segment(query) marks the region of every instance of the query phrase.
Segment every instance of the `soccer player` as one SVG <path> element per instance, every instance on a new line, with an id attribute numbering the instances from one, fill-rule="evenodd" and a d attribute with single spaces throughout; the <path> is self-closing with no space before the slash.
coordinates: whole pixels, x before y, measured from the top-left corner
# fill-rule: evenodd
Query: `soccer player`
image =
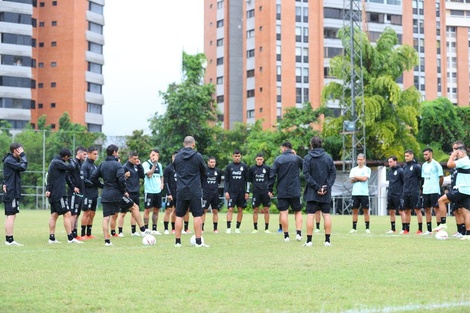
<path id="1" fill-rule="evenodd" d="M 19 213 L 21 190 L 21 172 L 26 171 L 28 164 L 23 146 L 18 143 L 13 143 L 9 147 L 10 151 L 3 159 L 3 175 L 4 179 L 2 188 L 4 193 L 3 200 L 5 208 L 5 213 L 6 217 L 5 222 L 5 234 L 6 236 L 5 245 L 12 246 L 23 246 L 23 245 L 15 241 L 13 236 L 14 228 L 14 222 L 16 218 L 16 214 Z"/>
<path id="2" fill-rule="evenodd" d="M 456 221 L 457 231 L 452 237 L 461 238 L 466 235 L 466 228 L 465 224 L 464 213 L 465 207 L 470 207 L 468 201 L 465 203 L 451 203 L 451 212 L 454 216 Z M 453 189 L 455 187 L 458 170 L 455 168 L 453 168 L 451 174 L 451 182 L 450 189 Z M 455 151 L 459 146 L 463 146 L 465 144 L 459 140 L 454 142 L 452 148 Z"/>
<path id="3" fill-rule="evenodd" d="M 234 150 L 232 156 L 233 162 L 228 165 L 227 166 L 224 173 L 225 181 L 225 197 L 228 202 L 228 209 L 226 218 L 227 222 L 227 228 L 226 233 L 231 234 L 231 224 L 234 207 L 237 207 L 237 220 L 235 233 L 240 233 L 240 227 L 243 216 L 243 209 L 245 209 L 247 205 L 247 200 L 249 196 L 249 187 L 247 182 L 248 172 L 248 166 L 241 161 L 242 156 L 239 150 Z"/>
<path id="4" fill-rule="evenodd" d="M 150 153 L 150 157 L 143 165 L 145 177 L 144 178 L 145 199 L 144 214 L 144 223 L 146 228 L 148 229 L 150 210 L 153 209 L 152 218 L 152 234 L 161 235 L 161 233 L 157 230 L 158 216 L 162 201 L 160 194 L 164 185 L 162 165 L 158 162 L 159 160 L 160 154 L 158 149 L 153 149 Z"/>
<path id="5" fill-rule="evenodd" d="M 351 169 L 349 177 L 350 182 L 353 184 L 352 193 L 353 206 L 352 211 L 353 212 L 352 219 L 352 228 L 349 233 L 357 233 L 357 226 L 359 207 L 361 207 L 363 212 L 364 218 L 365 223 L 366 233 L 370 233 L 369 195 L 368 181 L 370 178 L 371 172 L 370 168 L 365 165 L 365 155 L 361 153 L 357 155 L 357 166 Z"/>
<path id="6" fill-rule="evenodd" d="M 98 188 L 103 188 L 102 184 L 96 185 L 90 180 L 91 175 L 96 169 L 95 161 L 98 159 L 98 149 L 95 147 L 90 147 L 87 152 L 87 157 L 83 163 L 81 168 L 83 173 L 83 178 L 85 187 L 84 191 L 83 208 L 83 213 L 81 221 L 81 237 L 85 239 L 92 239 L 96 238 L 92 235 L 92 228 L 94 217 L 96 212 L 98 197 Z"/>
<path id="7" fill-rule="evenodd" d="M 414 153 L 411 149 L 407 149 L 404 154 L 405 161 L 406 163 L 403 168 L 404 185 L 403 186 L 403 211 L 402 220 L 404 227 L 403 234 L 409 234 L 410 230 L 411 212 L 413 208 L 418 218 L 418 231 L 415 233 L 418 235 L 422 233 L 422 217 L 421 210 L 419 206 L 420 191 L 422 179 L 421 178 L 421 166 L 416 161 L 414 157 Z"/>
<path id="8" fill-rule="evenodd" d="M 331 190 L 336 178 L 336 169 L 332 158 L 325 151 L 322 147 L 322 141 L 321 137 L 313 136 L 310 142 L 311 149 L 305 157 L 303 161 L 303 172 L 306 182 L 306 187 L 304 191 L 304 199 L 307 203 L 306 212 L 307 210 L 307 241 L 303 246 L 309 247 L 313 245 L 312 240 L 314 225 L 314 219 L 317 211 L 321 211 L 324 220 L 325 236 L 324 246 L 329 247 L 331 246 L 330 238 L 331 234 L 331 219 L 330 215 L 331 197 Z"/>
<path id="9" fill-rule="evenodd" d="M 74 238 L 81 240 L 86 239 L 81 237 L 77 238 L 78 234 L 77 231 L 77 227 L 78 217 L 80 216 L 83 204 L 83 195 L 85 187 L 83 177 L 83 172 L 81 166 L 87 156 L 87 149 L 81 146 L 80 146 L 75 149 L 76 157 L 70 159 L 68 163 L 73 164 L 74 170 L 67 173 L 67 178 L 75 188 L 68 188 L 68 201 L 69 207 L 71 211 L 71 225 Z"/>
<path id="10" fill-rule="evenodd" d="M 442 185 L 443 181 L 443 171 L 442 167 L 438 162 L 433 159 L 433 151 L 430 147 L 423 149 L 423 156 L 425 161 L 422 165 L 422 177 L 424 181 L 422 189 L 423 201 L 423 206 L 425 209 L 426 220 L 427 226 L 427 231 L 422 233 L 422 235 L 428 235 L 432 233 L 432 215 L 431 208 L 434 208 L 436 215 L 436 221 L 440 222 L 440 216 L 438 216 L 439 212 L 438 207 L 438 200 L 440 196 L 440 189 Z"/>
<path id="11" fill-rule="evenodd" d="M 401 204 L 403 196 L 403 170 L 398 164 L 396 156 L 392 156 L 388 158 L 388 164 L 390 168 L 387 174 L 387 179 L 389 183 L 387 197 L 387 209 L 389 213 L 390 217 L 391 229 L 385 233 L 392 234 L 396 232 L 396 211 L 401 210 L 402 204 Z"/>
<path id="12" fill-rule="evenodd" d="M 144 170 L 142 166 L 137 152 L 133 151 L 129 153 L 127 162 L 123 166 L 126 182 L 126 190 L 130 199 L 138 206 L 140 206 L 140 180 L 144 178 Z M 129 210 L 125 206 L 121 208 L 117 221 L 118 227 L 118 236 L 123 238 L 123 228 L 124 220 L 125 216 Z M 136 230 L 136 220 L 131 216 L 131 235 L 136 236 L 141 236 Z"/>
<path id="13" fill-rule="evenodd" d="M 174 152 L 172 155 L 172 161 L 164 170 L 164 179 L 166 194 L 166 200 L 164 220 L 164 234 L 169 234 L 169 230 L 168 228 L 171 219 L 172 232 L 174 235 L 175 231 L 175 214 L 174 210 L 176 203 L 176 174 L 173 161 L 175 157 L 178 152 Z"/>
<path id="14" fill-rule="evenodd" d="M 454 203 L 459 204 L 459 207 L 463 205 L 468 206 L 468 200 L 470 197 L 470 160 L 467 154 L 467 150 L 465 144 L 460 144 L 454 148 L 447 163 L 447 167 L 453 169 L 454 167 L 457 171 L 457 175 L 455 181 L 455 186 L 450 191 L 439 198 L 438 202 L 439 208 L 435 215 L 440 217 L 440 222 L 437 227 L 432 230 L 436 232 L 447 229 L 446 221 L 447 207 L 447 203 Z"/>
<path id="15" fill-rule="evenodd" d="M 301 211 L 302 205 L 300 198 L 301 194 L 300 172 L 303 166 L 303 159 L 292 150 L 292 144 L 286 140 L 281 146 L 281 155 L 276 158 L 271 168 L 269 183 L 268 185 L 269 195 L 272 199 L 274 186 L 277 177 L 277 188 L 278 208 L 285 242 L 289 242 L 290 240 L 288 228 L 288 210 L 290 206 L 294 212 L 296 231 L 296 240 L 301 242 L 302 215 Z"/>
<path id="16" fill-rule="evenodd" d="M 140 215 L 139 208 L 129 197 L 129 195 L 126 191 L 126 182 L 124 170 L 118 160 L 119 156 L 119 149 L 116 145 L 112 144 L 106 148 L 107 157 L 97 168 L 93 173 L 90 179 L 95 185 L 99 185 L 99 178 L 103 178 L 103 188 L 101 200 L 103 207 L 103 215 L 102 228 L 105 242 L 105 246 L 113 246 L 110 240 L 109 227 L 111 216 L 115 215 L 119 212 L 120 208 L 127 208 L 135 219 L 138 224 L 141 231 L 142 231 L 142 235 L 149 234 L 150 230 L 146 229 L 143 223 Z"/>
<path id="17" fill-rule="evenodd" d="M 269 195 L 268 186 L 270 174 L 270 167 L 264 163 L 264 157 L 262 153 L 258 153 L 255 158 L 256 164 L 250 167 L 249 170 L 248 180 L 251 182 L 253 195 L 252 197 L 253 217 L 253 223 L 254 229 L 251 233 L 258 233 L 258 214 L 259 206 L 262 205 L 263 206 L 259 213 L 264 214 L 265 228 L 265 233 L 270 233 L 269 228 L 270 209 L 271 203 L 271 199 Z"/>
<path id="18" fill-rule="evenodd" d="M 70 150 L 64 148 L 60 151 L 59 156 L 54 157 L 49 166 L 47 179 L 46 192 L 45 194 L 49 199 L 51 206 L 51 214 L 49 222 L 50 235 L 49 236 L 49 244 L 55 244 L 60 243 L 55 237 L 56 222 L 59 216 L 63 214 L 64 225 L 68 238 L 68 243 L 75 244 L 82 244 L 83 242 L 76 239 L 73 234 L 71 223 L 71 214 L 67 200 L 67 192 L 65 188 L 66 182 L 70 189 L 77 188 L 72 185 L 70 181 L 66 179 L 67 172 L 74 170 L 74 165 L 69 162 L 69 160 L 72 156 Z"/>
<path id="19" fill-rule="evenodd" d="M 218 233 L 218 214 L 220 202 L 218 190 L 220 185 L 222 176 L 222 172 L 216 166 L 216 161 L 215 157 L 209 157 L 205 173 L 205 178 L 202 183 L 203 193 L 203 206 L 204 212 L 202 218 L 202 230 L 204 231 L 205 218 L 208 208 L 211 207 L 212 213 L 213 229 L 214 233 Z"/>
<path id="20" fill-rule="evenodd" d="M 194 218 L 194 228 L 196 240 L 195 248 L 210 247 L 202 242 L 201 236 L 202 232 L 202 218 L 203 210 L 201 202 L 202 194 L 202 182 L 204 178 L 206 167 L 202 155 L 194 150 L 195 144 L 195 140 L 191 135 L 184 138 L 184 148 L 176 155 L 174 163 L 177 177 L 177 193 L 176 218 L 175 247 L 181 247 L 181 235 L 183 219 L 189 208 Z"/>

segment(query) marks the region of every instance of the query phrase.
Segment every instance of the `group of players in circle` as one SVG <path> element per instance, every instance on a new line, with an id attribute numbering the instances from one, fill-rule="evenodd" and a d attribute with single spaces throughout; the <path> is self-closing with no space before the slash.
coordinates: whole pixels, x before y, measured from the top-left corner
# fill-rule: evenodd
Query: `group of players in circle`
<path id="1" fill-rule="evenodd" d="M 216 167 L 216 158 L 209 157 L 206 164 L 202 156 L 194 150 L 196 142 L 192 136 L 186 136 L 182 149 L 172 155 L 172 161 L 164 170 L 159 162 L 160 153 L 156 148 L 151 151 L 148 160 L 141 162 L 137 153 L 131 151 L 124 166 L 119 161 L 119 148 L 113 143 L 106 148 L 106 159 L 97 166 L 98 148 L 77 147 L 74 159 L 69 149 L 62 149 L 50 164 L 47 175 L 46 194 L 50 203 L 49 244 L 60 243 L 55 236 L 57 218 L 62 214 L 68 243 L 79 244 L 86 240 L 93 239 L 92 230 L 99 194 L 98 189 L 102 188 L 101 201 L 103 208 L 102 230 L 106 246 L 112 246 L 111 237 L 123 237 L 124 216 L 131 212 L 131 233 L 134 237 L 149 234 L 162 235 L 157 229 L 158 215 L 162 205 L 162 190 L 166 193 L 163 234 L 175 233 L 175 247 L 181 247 L 181 234 L 190 233 L 188 222 L 190 212 L 194 216 L 195 247 L 209 247 L 201 239 L 207 210 L 211 208 L 214 234 L 219 232 L 218 224 L 220 204 L 219 187 L 224 175 L 224 197 L 227 202 L 226 233 L 231 234 L 233 213 L 236 207 L 236 224 L 234 232 L 239 234 L 244 211 L 251 192 L 253 212 L 253 234 L 258 232 L 258 213 L 264 216 L 264 232 L 270 233 L 269 226 L 271 199 L 274 195 L 273 190 L 277 190 L 277 207 L 279 211 L 279 232 L 283 233 L 283 240 L 289 243 L 288 216 L 289 207 L 294 213 L 296 234 L 295 239 L 302 242 L 302 197 L 300 173 L 306 181 L 303 197 L 306 204 L 307 222 L 307 236 L 304 246 L 311 248 L 313 231 L 319 232 L 320 216 L 324 218 L 325 246 L 331 246 L 331 220 L 330 216 L 331 190 L 336 178 L 336 170 L 333 160 L 322 147 L 322 139 L 316 136 L 311 139 L 311 149 L 303 159 L 295 153 L 290 142 L 283 142 L 281 152 L 271 167 L 265 164 L 263 154 L 256 155 L 256 164 L 250 167 L 241 161 L 242 156 L 239 150 L 234 150 L 231 163 L 226 166 L 224 173 Z M 447 204 L 452 203 L 452 212 L 455 216 L 458 232 L 454 235 L 464 240 L 470 240 L 470 215 L 468 201 L 470 193 L 470 161 L 464 143 L 458 140 L 454 145 L 447 166 L 453 169 L 451 190 L 440 197 L 443 174 L 442 166 L 432 158 L 432 148 L 423 149 L 424 162 L 422 166 L 417 163 L 411 150 L 405 152 L 405 165 L 400 167 L 395 156 L 389 158 L 387 209 L 390 215 L 391 229 L 386 233 L 395 234 L 395 211 L 399 212 L 402 222 L 402 234 L 409 234 L 410 228 L 411 210 L 415 210 L 418 221 L 417 234 L 424 235 L 446 229 Z M 26 156 L 21 145 L 16 142 L 10 146 L 10 151 L 4 159 L 4 192 L 6 245 L 21 246 L 13 237 L 14 220 L 19 210 L 21 187 L 20 173 L 27 169 Z M 363 209 L 366 233 L 370 233 L 369 197 L 368 182 L 371 171 L 365 164 L 365 156 L 359 153 L 356 167 L 352 168 L 349 177 L 352 184 L 353 218 L 351 233 L 357 233 L 358 210 Z M 145 193 L 143 219 L 139 210 L 141 180 L 143 180 Z M 420 199 L 425 210 L 427 231 L 423 231 Z M 431 229 L 432 207 L 436 216 L 437 228 Z M 80 213 L 82 213 L 80 236 L 77 227 Z M 152 228 L 148 228 L 151 214 Z"/>

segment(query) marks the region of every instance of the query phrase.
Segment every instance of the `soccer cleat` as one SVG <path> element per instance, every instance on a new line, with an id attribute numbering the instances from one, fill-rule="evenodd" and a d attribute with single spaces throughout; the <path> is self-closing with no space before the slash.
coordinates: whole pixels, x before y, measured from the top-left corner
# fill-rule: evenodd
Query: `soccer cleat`
<path id="1" fill-rule="evenodd" d="M 241 232 L 239 228 L 236 228 L 235 231 L 235 233 L 240 234 Z"/>
<path id="2" fill-rule="evenodd" d="M 311 241 L 309 242 L 307 242 L 302 245 L 305 247 L 312 247 L 313 246 L 313 242 Z"/>
<path id="3" fill-rule="evenodd" d="M 462 234 L 458 232 L 459 233 L 454 234 L 453 236 L 456 238 L 463 238 L 464 234 L 463 236 Z"/>
<path id="4" fill-rule="evenodd" d="M 89 239 L 85 236 L 78 236 L 74 238 L 76 238 L 76 239 L 81 241 Z"/>
<path id="5" fill-rule="evenodd" d="M 151 234 L 151 230 L 147 229 L 145 229 L 145 231 L 141 233 L 141 236 L 145 236 L 146 235 Z"/>
<path id="6" fill-rule="evenodd" d="M 124 237 L 124 234 L 123 233 L 119 233 L 118 236 L 119 237 Z"/>
<path id="7" fill-rule="evenodd" d="M 227 234 L 231 234 L 231 229 L 227 229 L 226 232 Z"/>
<path id="8" fill-rule="evenodd" d="M 296 236 L 296 241 L 302 241 L 302 236 L 298 234 Z"/>
<path id="9" fill-rule="evenodd" d="M 409 231 L 405 230 L 403 233 L 403 235 L 408 235 L 409 233 Z"/>
<path id="10" fill-rule="evenodd" d="M 192 232 L 188 229 L 185 230 L 181 233 L 186 234 L 191 234 Z"/>
<path id="11" fill-rule="evenodd" d="M 331 243 L 326 241 L 325 243 L 324 241 L 324 246 L 327 247 L 331 247 Z"/>
<path id="12" fill-rule="evenodd" d="M 314 233 L 318 233 L 322 231 L 318 228 L 317 227 L 314 231 Z"/>
<path id="13" fill-rule="evenodd" d="M 436 232 L 437 232 L 441 230 L 445 230 L 447 229 L 447 225 L 445 224 L 441 224 L 435 228 L 431 231 Z"/>
<path id="14" fill-rule="evenodd" d="M 397 231 L 391 230 L 390 230 L 385 233 L 387 234 L 393 234 Z"/>
<path id="15" fill-rule="evenodd" d="M 118 237 L 118 235 L 119 234 L 115 233 L 111 236 L 114 237 Z"/>
<path id="16" fill-rule="evenodd" d="M 133 232 L 135 233 L 131 233 L 131 236 L 140 236 L 142 235 L 138 232 Z"/>
<path id="17" fill-rule="evenodd" d="M 176 231 L 173 229 L 171 232 L 171 234 L 175 234 Z"/>
<path id="18" fill-rule="evenodd" d="M 282 233 L 283 232 L 282 229 L 278 229 L 277 232 L 278 233 Z"/>
<path id="19" fill-rule="evenodd" d="M 463 236 L 459 239 L 462 240 L 470 240 L 470 235 L 461 235 Z"/>
<path id="20" fill-rule="evenodd" d="M 285 237 L 284 240 L 284 242 L 290 242 L 290 238 L 289 237 Z"/>
<path id="21" fill-rule="evenodd" d="M 423 234 L 421 230 L 419 230 L 414 234 L 418 235 L 422 235 Z"/>
<path id="22" fill-rule="evenodd" d="M 403 235 L 405 232 L 405 230 L 402 230 L 398 233 L 401 235 Z"/>
<path id="23" fill-rule="evenodd" d="M 196 244 L 195 246 L 196 248 L 200 248 L 204 247 L 205 248 L 209 248 L 209 245 L 207 245 L 203 243 L 199 244 L 200 245 Z"/>
<path id="24" fill-rule="evenodd" d="M 19 243 L 15 241 L 10 242 L 6 241 L 5 240 L 5 245 L 10 246 L 24 246 L 24 245 Z"/>
<path id="25" fill-rule="evenodd" d="M 91 239 L 95 239 L 96 237 L 92 235 L 87 236 L 89 235 L 85 236 L 86 241 L 87 240 Z"/>
<path id="26" fill-rule="evenodd" d="M 164 234 L 166 235 L 169 235 L 169 230 L 164 230 Z"/>
<path id="27" fill-rule="evenodd" d="M 51 244 L 59 244 L 62 243 L 57 240 L 53 240 L 49 239 L 48 243 Z"/>
<path id="28" fill-rule="evenodd" d="M 175 246 L 177 248 L 181 248 L 182 244 L 181 246 L 181 243 L 176 243 Z"/>
<path id="29" fill-rule="evenodd" d="M 105 242 L 105 246 L 113 246 L 112 242 L 107 243 L 109 242 Z"/>
<path id="30" fill-rule="evenodd" d="M 71 239 L 73 240 L 68 240 L 68 243 L 71 244 L 83 244 L 83 242 L 78 240 L 75 238 Z"/>
<path id="31" fill-rule="evenodd" d="M 183 234 L 187 234 L 188 233 L 184 230 L 183 229 L 181 233 Z"/>
<path id="32" fill-rule="evenodd" d="M 252 231 L 252 234 L 254 234 L 258 233 L 258 229 L 257 231 L 256 229 Z"/>
<path id="33" fill-rule="evenodd" d="M 218 234 L 219 232 L 217 228 L 216 230 L 215 228 L 214 233 Z"/>
<path id="34" fill-rule="evenodd" d="M 433 233 L 429 231 L 425 231 L 427 232 L 422 232 L 421 235 L 425 236 L 426 235 L 430 235 Z"/>
<path id="35" fill-rule="evenodd" d="M 371 233 L 370 229 L 366 229 L 365 231 L 367 234 L 371 234 Z"/>
<path id="36" fill-rule="evenodd" d="M 266 228 L 265 232 L 266 234 L 270 234 L 271 233 L 268 228 L 267 230 Z"/>
<path id="37" fill-rule="evenodd" d="M 152 230 L 150 234 L 155 235 L 161 235 L 161 233 L 160 232 L 156 230 Z"/>
<path id="38" fill-rule="evenodd" d="M 350 234 L 357 233 L 357 230 L 355 229 L 351 229 L 349 232 Z"/>

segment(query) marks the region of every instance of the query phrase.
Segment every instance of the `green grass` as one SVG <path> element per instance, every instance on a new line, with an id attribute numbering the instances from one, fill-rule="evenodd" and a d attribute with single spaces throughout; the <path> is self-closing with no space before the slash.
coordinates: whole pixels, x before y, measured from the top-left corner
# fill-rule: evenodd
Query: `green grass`
<path id="1" fill-rule="evenodd" d="M 22 247 L 0 246 L 0 312 L 245 312 L 430 312 L 470 312 L 470 291 L 469 242 L 452 239 L 440 242 L 431 237 L 384 235 L 389 228 L 388 217 L 372 216 L 371 225 L 372 234 L 366 236 L 361 215 L 358 225 L 358 234 L 348 235 L 351 224 L 351 216 L 333 216 L 332 248 L 323 247 L 324 234 L 314 234 L 314 247 L 306 248 L 297 242 L 284 243 L 281 235 L 276 233 L 278 216 L 273 213 L 270 227 L 274 234 L 252 234 L 252 215 L 245 214 L 242 226 L 242 234 L 225 234 L 225 213 L 220 216 L 220 234 L 213 234 L 210 213 L 208 217 L 204 238 L 210 249 L 197 249 L 189 245 L 189 235 L 183 235 L 183 248 L 174 248 L 174 235 L 156 236 L 158 245 L 148 247 L 141 245 L 141 238 L 130 236 L 129 216 L 125 218 L 125 238 L 113 238 L 113 247 L 105 247 L 102 237 L 100 211 L 94 225 L 94 234 L 99 238 L 80 245 L 47 245 L 49 211 L 32 211 L 24 210 L 16 218 L 15 239 L 26 246 Z M 60 217 L 56 235 L 58 240 L 66 243 L 66 234 Z M 453 218 L 449 218 L 450 234 L 454 232 Z M 412 219 L 412 232 L 416 231 L 416 222 Z M 290 226 L 292 239 L 294 223 L 291 219 Z M 164 228 L 160 221 L 158 229 Z"/>

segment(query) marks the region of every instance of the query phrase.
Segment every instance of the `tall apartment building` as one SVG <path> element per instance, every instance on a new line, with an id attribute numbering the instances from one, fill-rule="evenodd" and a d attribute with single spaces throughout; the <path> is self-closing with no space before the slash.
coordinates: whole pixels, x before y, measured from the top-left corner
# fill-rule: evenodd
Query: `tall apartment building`
<path id="1" fill-rule="evenodd" d="M 216 84 L 216 99 L 220 113 L 219 120 L 224 120 L 224 128 L 231 128 L 235 122 L 252 123 L 256 120 L 263 119 L 265 128 L 273 127 L 286 108 L 301 105 L 308 100 L 315 107 L 319 107 L 321 91 L 324 85 L 335 78 L 329 76 L 329 63 L 331 58 L 342 53 L 342 45 L 337 36 L 338 30 L 344 26 L 343 16 L 344 0 L 205 0 L 204 48 L 208 61 L 205 82 Z M 419 54 L 419 65 L 403 75 L 403 80 L 399 82 L 405 89 L 413 85 L 423 94 L 423 99 L 432 100 L 439 96 L 447 96 L 454 104 L 469 105 L 469 56 L 470 0 L 364 0 L 364 22 L 371 42 L 375 42 L 386 27 L 392 27 L 398 35 L 401 44 L 413 46 Z"/>
<path id="2" fill-rule="evenodd" d="M 104 62 L 103 51 L 104 39 L 103 32 L 104 18 L 103 14 L 104 0 L 56 0 L 2 0 L 0 4 L 1 63 L 0 68 L 0 119 L 9 121 L 14 128 L 23 128 L 28 122 L 35 126 L 39 117 L 46 114 L 46 124 L 57 130 L 59 119 L 66 111 L 70 116 L 72 122 L 87 126 L 90 131 L 101 131 L 103 123 L 102 107 L 104 103 L 102 92 L 103 79 L 102 68 Z"/>

